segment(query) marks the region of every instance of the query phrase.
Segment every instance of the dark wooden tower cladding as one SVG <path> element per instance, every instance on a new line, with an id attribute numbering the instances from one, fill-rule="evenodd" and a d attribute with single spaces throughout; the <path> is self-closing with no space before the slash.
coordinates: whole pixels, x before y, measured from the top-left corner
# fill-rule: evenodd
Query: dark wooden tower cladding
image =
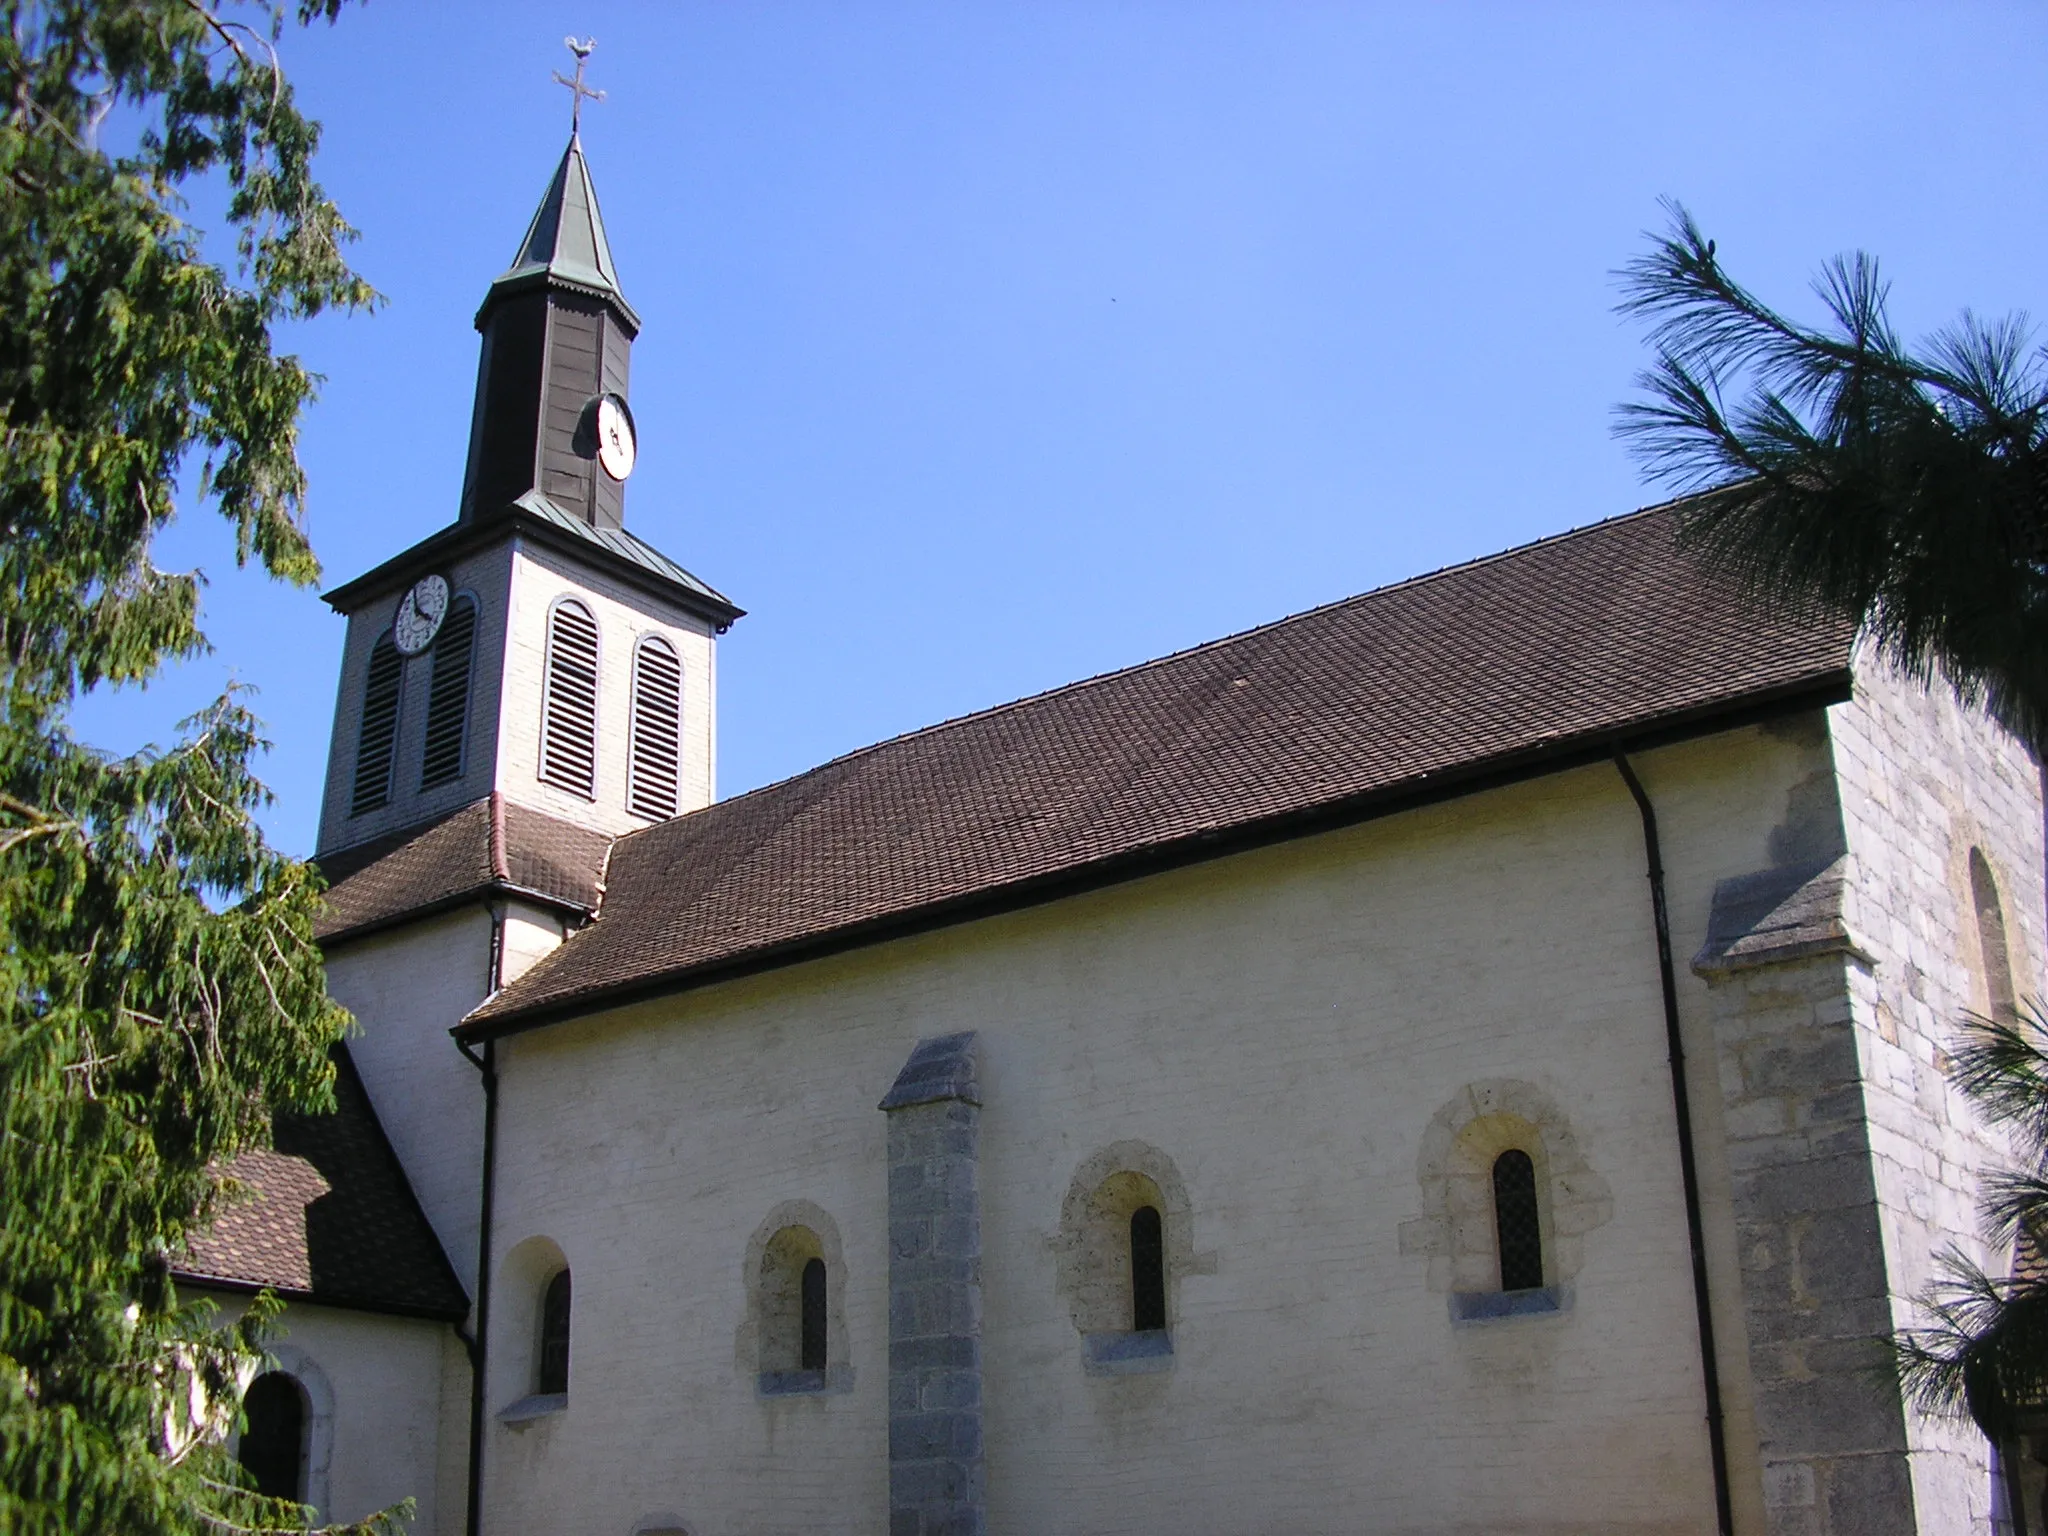
<path id="1" fill-rule="evenodd" d="M 624 486 L 598 465 L 593 420 L 596 400 L 606 392 L 627 397 L 630 347 L 640 322 L 621 291 L 579 139 L 572 137 L 511 267 L 494 282 L 475 320 L 483 340 L 461 516 L 465 521 L 493 516 L 532 490 L 597 528 L 621 528 L 624 521 Z"/>

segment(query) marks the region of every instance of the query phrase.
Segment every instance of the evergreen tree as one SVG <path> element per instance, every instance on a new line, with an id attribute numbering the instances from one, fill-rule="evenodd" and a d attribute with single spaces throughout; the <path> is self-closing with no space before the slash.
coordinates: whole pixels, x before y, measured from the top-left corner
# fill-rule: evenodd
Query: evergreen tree
<path id="1" fill-rule="evenodd" d="M 1817 330 L 1787 320 L 1729 278 L 1691 216 L 1675 208 L 1672 230 L 1623 271 L 1623 313 L 1649 322 L 1657 360 L 1638 380 L 1648 398 L 1622 406 L 1619 428 L 1653 476 L 1683 491 L 1714 490 L 1685 511 L 1683 537 L 1766 601 L 1817 602 L 1862 621 L 1892 660 L 1920 678 L 1940 674 L 2038 750 L 2048 739 L 2048 356 L 2032 348 L 2023 316 L 1986 323 L 1967 313 L 1915 353 L 1903 346 L 1886 317 L 1887 289 L 1874 260 L 1861 253 L 1829 263 L 1815 287 L 1832 323 Z"/>
<path id="2" fill-rule="evenodd" d="M 1985 322 L 1967 313 L 1915 352 L 1904 347 L 1886 317 L 1887 289 L 1873 260 L 1861 254 L 1830 263 L 1815 286 L 1831 322 L 1818 330 L 1789 321 L 1732 280 L 1690 215 L 1674 207 L 1672 230 L 1623 271 L 1623 313 L 1649 321 L 1657 360 L 1638 380 L 1648 398 L 1622 406 L 1620 428 L 1654 477 L 1705 494 L 1682 509 L 1681 538 L 1767 603 L 1815 604 L 1858 620 L 1892 662 L 1925 681 L 1942 677 L 2041 754 L 2048 745 L 2048 353 L 2034 349 L 2023 317 Z M 1969 1414 L 2008 1453 L 2022 1415 L 2048 1407 L 2048 1166 L 2048 1022 L 2030 1005 L 2009 1018 L 1964 1020 L 1951 1076 L 1988 1119 L 2009 1129 L 2023 1166 L 1992 1177 L 1981 1202 L 1988 1237 L 2022 1255 L 2014 1273 L 1992 1276 L 1955 1249 L 1942 1256 L 1945 1278 L 1924 1297 L 1929 1324 L 1895 1340 L 1906 1386 L 1925 1408 Z"/>
<path id="3" fill-rule="evenodd" d="M 259 727 L 234 693 L 191 721 L 170 749 L 117 760 L 77 742 L 66 721 L 82 690 L 145 681 L 169 660 L 201 653 L 196 577 L 156 570 L 149 551 L 185 471 L 237 529 L 239 557 L 300 585 L 318 574 L 302 525 L 295 425 L 316 381 L 273 347 L 272 326 L 374 298 L 341 255 L 351 232 L 310 174 L 318 130 L 297 111 L 273 51 L 286 20 L 332 19 L 340 0 L 270 0 L 223 13 L 204 0 L 0 0 L 0 423 L 0 1172 L 0 1530 L 153 1533 L 305 1528 L 309 1511 L 252 1493 L 223 1448 L 275 1303 L 260 1303 L 233 1327 L 175 1294 L 167 1267 L 221 1195 L 213 1169 L 267 1138 L 270 1113 L 332 1107 L 330 1050 L 347 1021 L 327 996 L 312 927 L 319 887 L 308 869 L 267 847 L 251 817 L 267 796 L 251 769 Z M 180 196 L 201 177 L 221 185 L 235 253 L 225 266 L 208 260 Z"/>

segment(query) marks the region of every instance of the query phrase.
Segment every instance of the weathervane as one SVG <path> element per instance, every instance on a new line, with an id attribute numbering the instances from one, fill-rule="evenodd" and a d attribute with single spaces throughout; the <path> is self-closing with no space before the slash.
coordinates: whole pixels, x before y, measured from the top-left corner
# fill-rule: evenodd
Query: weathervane
<path id="1" fill-rule="evenodd" d="M 574 78 L 555 72 L 553 78 L 557 82 L 572 91 L 572 137 L 580 133 L 580 111 L 584 100 L 603 101 L 606 93 L 584 85 L 584 72 L 587 59 L 596 46 L 596 39 L 592 37 L 579 42 L 572 34 L 564 38 L 564 45 L 577 57 Z"/>

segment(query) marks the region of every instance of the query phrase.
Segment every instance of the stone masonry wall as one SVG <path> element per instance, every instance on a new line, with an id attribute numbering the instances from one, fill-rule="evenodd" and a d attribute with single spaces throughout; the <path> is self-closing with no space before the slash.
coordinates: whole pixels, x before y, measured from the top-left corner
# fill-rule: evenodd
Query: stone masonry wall
<path id="1" fill-rule="evenodd" d="M 983 1536 L 986 1530 L 982 1412 L 981 1303 L 981 1238 L 978 1181 L 980 1099 L 971 1032 L 921 1040 L 880 1106 L 889 1115 L 889 1392 L 890 1536 Z"/>
<path id="2" fill-rule="evenodd" d="M 1962 1011 L 1989 1009 L 1967 869 L 1970 848 L 1981 848 L 1999 886 L 2014 980 L 2021 998 L 2041 996 L 2044 946 L 2042 814 L 2039 770 L 2022 746 L 1941 687 L 1931 690 L 1900 677 L 1867 653 L 1859 657 L 1855 698 L 1831 711 L 1831 736 L 1854 879 L 1848 923 L 1878 963 L 1872 972 L 1852 972 L 1852 1013 L 1895 1327 L 1912 1324 L 1917 1314 L 1912 1299 L 1935 1277 L 1935 1256 L 1952 1240 L 1986 1264 L 2002 1263 L 1979 1239 L 1975 1201 L 1980 1175 L 2007 1155 L 2001 1140 L 1982 1127 L 1942 1071 Z M 1983 1439 L 1967 1426 L 1910 1415 L 1905 1421 L 1919 1530 L 1929 1536 L 1985 1530 L 1991 1480 Z"/>

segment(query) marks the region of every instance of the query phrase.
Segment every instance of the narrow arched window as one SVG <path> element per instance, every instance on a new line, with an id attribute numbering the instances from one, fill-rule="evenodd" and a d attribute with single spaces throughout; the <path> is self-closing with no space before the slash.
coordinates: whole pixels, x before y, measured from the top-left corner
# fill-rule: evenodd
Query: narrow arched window
<path id="1" fill-rule="evenodd" d="M 541 1394 L 566 1394 L 568 1390 L 570 1355 L 571 1273 L 565 1268 L 549 1281 L 542 1298 L 536 1391 Z"/>
<path id="2" fill-rule="evenodd" d="M 1545 1284 L 1535 1166 L 1528 1152 L 1512 1148 L 1500 1154 L 1493 1163 L 1492 1176 L 1501 1291 L 1539 1289 Z"/>
<path id="3" fill-rule="evenodd" d="M 559 600 L 550 614 L 543 703 L 543 723 L 539 775 L 542 780 L 586 796 L 594 796 L 598 689 L 598 625 L 587 607 L 574 599 Z"/>
<path id="4" fill-rule="evenodd" d="M 801 1335 L 799 1368 L 806 1371 L 824 1371 L 827 1365 L 827 1270 L 822 1258 L 814 1257 L 805 1262 L 801 1275 L 800 1289 Z"/>
<path id="5" fill-rule="evenodd" d="M 308 1416 L 306 1399 L 300 1385 L 287 1373 L 272 1371 L 257 1376 L 245 1394 L 243 1408 L 246 1423 L 238 1449 L 238 1459 L 259 1492 L 272 1497 L 303 1501 L 305 1496 L 304 1467 Z"/>
<path id="6" fill-rule="evenodd" d="M 1969 870 L 1985 984 L 1992 1017 L 2002 1020 L 2016 1019 L 2018 1012 L 2008 942 L 1997 885 L 1987 860 L 1979 849 L 1972 847 L 1969 856 Z"/>
<path id="7" fill-rule="evenodd" d="M 1136 1209 L 1130 1219 L 1130 1253 L 1132 1288 L 1132 1329 L 1139 1332 L 1165 1330 L 1167 1323 L 1163 1230 L 1161 1213 L 1155 1206 L 1145 1205 Z"/>
<path id="8" fill-rule="evenodd" d="M 357 815 L 386 806 L 390 800 L 404 661 L 388 633 L 374 643 L 367 664 L 350 814 Z"/>
<path id="9" fill-rule="evenodd" d="M 463 773 L 466 729 L 477 618 L 476 603 L 467 597 L 458 597 L 449 609 L 432 648 L 421 779 L 422 790 L 459 779 Z"/>
<path id="10" fill-rule="evenodd" d="M 678 809 L 681 733 L 682 667 L 676 651 L 664 638 L 650 635 L 641 640 L 635 652 L 628 794 L 628 806 L 635 814 L 657 820 L 673 816 Z"/>

